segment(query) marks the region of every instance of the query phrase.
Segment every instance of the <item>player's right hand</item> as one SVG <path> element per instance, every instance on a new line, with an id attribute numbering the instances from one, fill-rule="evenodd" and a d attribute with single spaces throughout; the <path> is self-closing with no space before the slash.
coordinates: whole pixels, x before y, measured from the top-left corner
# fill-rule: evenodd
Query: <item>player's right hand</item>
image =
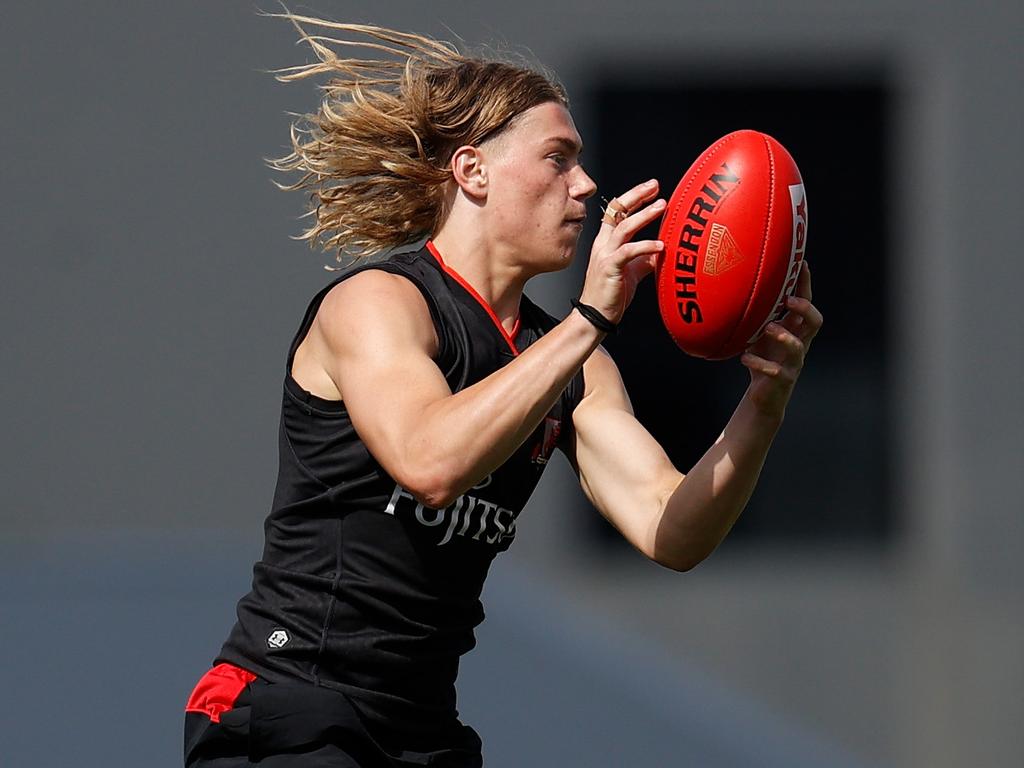
<path id="1" fill-rule="evenodd" d="M 593 307 L 611 322 L 618 323 L 632 300 L 638 283 L 654 269 L 665 245 L 657 240 L 644 240 L 633 242 L 632 238 L 644 227 L 658 219 L 665 212 L 666 200 L 656 198 L 660 186 L 655 179 L 636 186 L 615 198 L 615 202 L 630 213 L 613 224 L 605 218 L 593 245 L 580 301 Z"/>

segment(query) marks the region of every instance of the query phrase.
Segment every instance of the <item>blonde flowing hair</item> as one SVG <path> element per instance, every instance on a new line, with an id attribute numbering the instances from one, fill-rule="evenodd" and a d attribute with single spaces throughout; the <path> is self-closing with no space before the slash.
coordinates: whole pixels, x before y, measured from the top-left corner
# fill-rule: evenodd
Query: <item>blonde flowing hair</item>
<path id="1" fill-rule="evenodd" d="M 324 96 L 317 112 L 301 116 L 291 127 L 291 153 L 267 162 L 277 171 L 301 173 L 297 182 L 277 185 L 285 190 L 311 190 L 313 223 L 300 237 L 335 254 L 339 261 L 373 255 L 436 233 L 446 219 L 451 155 L 462 145 L 478 145 L 507 128 L 516 117 L 532 107 L 547 102 L 569 103 L 564 88 L 549 74 L 524 65 L 465 55 L 452 45 L 415 34 L 366 25 L 338 23 L 286 12 L 269 15 L 290 20 L 317 57 L 313 63 L 276 70 L 277 79 L 288 82 L 325 75 Z M 370 51 L 371 58 L 342 56 L 344 49 Z M 318 27 L 323 34 L 309 34 L 303 25 Z M 338 34 L 355 35 L 357 40 L 341 39 Z"/>

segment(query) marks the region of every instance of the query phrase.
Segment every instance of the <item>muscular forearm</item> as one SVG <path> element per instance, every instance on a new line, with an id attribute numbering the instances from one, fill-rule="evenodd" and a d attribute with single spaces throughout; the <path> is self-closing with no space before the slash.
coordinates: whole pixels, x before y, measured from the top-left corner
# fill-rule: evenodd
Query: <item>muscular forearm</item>
<path id="1" fill-rule="evenodd" d="M 745 506 L 754 488 L 770 446 L 782 422 L 782 413 L 765 413 L 755 402 L 748 391 L 740 402 L 722 434 L 680 483 L 666 491 L 660 514 L 653 528 L 652 558 L 661 564 L 679 570 L 688 570 L 706 558 L 726 536 Z"/>
<path id="2" fill-rule="evenodd" d="M 599 343 L 601 336 L 591 324 L 576 312 L 571 312 L 567 318 L 500 370 L 468 388 L 429 404 L 415 421 L 415 426 L 408 438 L 406 455 L 409 461 L 420 464 L 409 473 L 417 479 L 418 489 L 410 489 L 433 507 L 444 506 L 503 463 L 531 434 Z"/>
<path id="3" fill-rule="evenodd" d="M 593 354 L 587 363 L 587 394 L 574 413 L 577 464 L 582 484 L 589 498 L 638 550 L 659 563 L 678 570 L 689 570 L 712 552 L 729 531 L 751 495 L 770 446 L 780 426 L 810 344 L 822 324 L 821 314 L 811 303 L 810 273 L 805 261 L 800 276 L 796 295 L 787 299 L 788 313 L 781 323 L 770 323 L 761 339 L 744 353 L 740 361 L 750 370 L 751 382 L 721 436 L 684 478 L 649 432 L 636 420 L 617 369 L 607 355 Z"/>

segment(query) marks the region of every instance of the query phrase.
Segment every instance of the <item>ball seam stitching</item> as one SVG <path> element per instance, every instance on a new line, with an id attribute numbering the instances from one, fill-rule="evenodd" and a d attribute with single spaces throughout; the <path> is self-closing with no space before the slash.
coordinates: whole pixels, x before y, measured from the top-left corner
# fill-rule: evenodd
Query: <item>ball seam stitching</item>
<path id="1" fill-rule="evenodd" d="M 732 333 L 728 337 L 730 341 L 749 315 L 751 310 L 751 299 L 756 294 L 758 286 L 761 281 L 765 255 L 767 248 L 769 231 L 773 212 L 776 181 L 774 156 L 772 152 L 770 143 L 767 138 L 762 135 L 769 160 L 769 192 L 765 223 L 762 230 L 762 243 L 755 278 L 748 295 L 743 313 L 734 326 Z"/>

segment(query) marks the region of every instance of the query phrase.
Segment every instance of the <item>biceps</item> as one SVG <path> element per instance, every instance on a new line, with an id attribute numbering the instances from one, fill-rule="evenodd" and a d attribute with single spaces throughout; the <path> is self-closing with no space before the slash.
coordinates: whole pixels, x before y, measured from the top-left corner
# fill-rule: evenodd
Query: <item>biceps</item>
<path id="1" fill-rule="evenodd" d="M 666 499 L 683 477 L 674 467 L 659 444 L 639 422 L 626 405 L 600 407 L 595 403 L 588 408 L 581 405 L 574 420 L 576 431 L 576 459 L 583 489 L 596 508 L 636 547 L 646 554 L 652 550 L 654 526 Z"/>
<path id="2" fill-rule="evenodd" d="M 345 403 L 354 428 L 376 459 L 394 476 L 401 475 L 410 455 L 425 450 L 420 434 L 425 415 L 434 404 L 451 395 L 450 388 L 433 360 L 418 349 L 402 349 L 377 346 L 358 355 L 350 355 L 338 361 L 339 376 L 342 382 Z"/>
<path id="3" fill-rule="evenodd" d="M 325 349 L 325 367 L 341 394 L 354 427 L 373 455 L 394 478 L 409 476 L 409 457 L 422 448 L 425 417 L 434 405 L 452 394 L 442 373 L 431 357 L 436 345 L 430 313 L 418 289 L 403 278 L 371 270 L 356 275 L 343 282 L 327 295 L 318 314 L 316 329 L 323 337 Z"/>

